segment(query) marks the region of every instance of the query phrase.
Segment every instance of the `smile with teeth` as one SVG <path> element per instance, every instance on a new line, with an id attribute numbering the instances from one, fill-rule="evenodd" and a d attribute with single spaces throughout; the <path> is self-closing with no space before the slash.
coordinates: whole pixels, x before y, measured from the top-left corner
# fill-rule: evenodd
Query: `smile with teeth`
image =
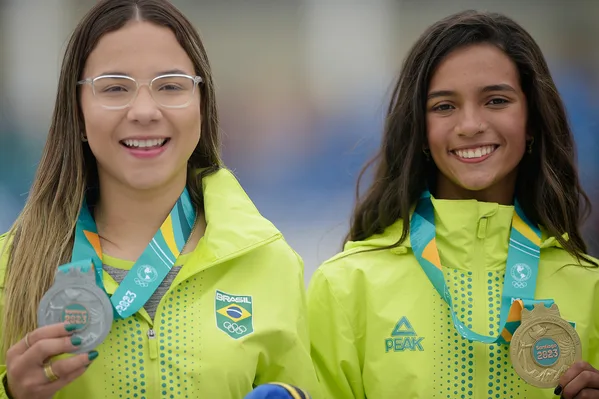
<path id="1" fill-rule="evenodd" d="M 169 139 L 163 138 L 161 139 L 154 139 L 142 140 L 132 139 L 122 140 L 121 143 L 125 146 L 129 148 L 149 149 L 162 147 Z"/>
<path id="2" fill-rule="evenodd" d="M 475 148 L 452 150 L 451 152 L 460 158 L 471 159 L 480 158 L 489 154 L 495 151 L 499 147 L 496 145 L 488 145 Z"/>

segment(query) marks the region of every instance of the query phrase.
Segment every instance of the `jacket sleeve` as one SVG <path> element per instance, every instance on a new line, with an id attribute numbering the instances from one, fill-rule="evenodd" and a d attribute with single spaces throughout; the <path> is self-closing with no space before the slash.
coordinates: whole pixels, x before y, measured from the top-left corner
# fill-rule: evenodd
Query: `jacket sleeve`
<path id="1" fill-rule="evenodd" d="M 4 282 L 8 257 L 6 254 L 8 251 L 8 245 L 6 245 L 8 241 L 7 234 L 2 234 L 0 237 L 0 316 L 1 318 L 4 310 Z M 0 399 L 10 399 L 5 389 L 4 381 L 5 381 L 7 372 L 5 362 L 6 354 L 1 352 L 0 357 Z M 0 325 L 0 339 L 2 338 L 3 330 Z"/>
<path id="2" fill-rule="evenodd" d="M 0 387 L 0 399 L 11 399 L 8 395 L 5 388 L 6 374 L 6 369 L 5 365 L 1 365 L 3 366 L 0 366 L 0 382 L 1 380 Z"/>
<path id="3" fill-rule="evenodd" d="M 308 291 L 308 317 L 310 329 L 311 349 L 312 358 L 320 381 L 327 398 L 342 399 L 365 399 L 360 363 L 354 331 L 346 311 L 335 295 L 329 282 L 319 268 L 312 278 Z"/>
<path id="4" fill-rule="evenodd" d="M 278 322 L 277 327 L 272 329 L 265 341 L 267 350 L 260 358 L 254 386 L 272 383 L 282 383 L 292 385 L 307 393 L 311 399 L 324 399 L 310 355 L 309 333 L 307 323 L 305 285 L 303 277 L 303 260 L 293 251 L 286 251 L 277 258 L 278 268 L 285 271 L 276 276 L 275 283 L 270 286 L 270 296 L 273 300 L 272 315 Z"/>
<path id="5" fill-rule="evenodd" d="M 593 315 L 594 313 L 595 317 L 593 317 L 593 328 L 590 332 L 589 344 L 588 351 L 588 358 L 584 359 L 595 368 L 599 370 L 599 307 L 599 286 L 595 289 L 594 308 Z"/>

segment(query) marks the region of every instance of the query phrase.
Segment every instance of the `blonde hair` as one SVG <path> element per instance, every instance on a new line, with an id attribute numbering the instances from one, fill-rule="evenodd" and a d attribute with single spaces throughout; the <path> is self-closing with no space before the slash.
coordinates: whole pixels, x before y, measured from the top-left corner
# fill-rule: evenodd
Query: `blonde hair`
<path id="1" fill-rule="evenodd" d="M 201 178 L 221 167 L 218 121 L 214 89 L 209 62 L 199 35 L 190 22 L 170 2 L 162 0 L 104 0 L 95 5 L 76 27 L 66 49 L 61 70 L 55 107 L 47 141 L 27 203 L 10 231 L 12 243 L 8 249 L 8 261 L 5 279 L 1 359 L 4 359 L 7 349 L 37 327 L 37 308 L 42 297 L 52 284 L 57 267 L 70 261 L 73 244 L 74 229 L 86 191 L 97 186 L 97 171 L 96 162 L 87 144 L 80 141 L 84 126 L 77 87 L 87 59 L 103 35 L 119 29 L 131 20 L 142 20 L 170 28 L 194 64 L 197 74 L 203 78 L 200 89 L 202 120 L 202 132 L 200 140 L 188 163 L 188 187 L 195 206 L 202 208 Z M 195 175 L 198 169 L 202 170 L 200 176 Z"/>

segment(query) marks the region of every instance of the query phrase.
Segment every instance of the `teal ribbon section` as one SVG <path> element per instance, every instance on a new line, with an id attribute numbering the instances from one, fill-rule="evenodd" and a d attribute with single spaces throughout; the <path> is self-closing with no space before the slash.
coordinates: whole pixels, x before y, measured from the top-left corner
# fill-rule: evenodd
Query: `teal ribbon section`
<path id="1" fill-rule="evenodd" d="M 491 344 L 495 343 L 504 344 L 509 344 L 501 334 L 504 328 L 510 332 L 509 337 L 513 334 L 520 324 L 520 319 L 507 321 L 513 301 L 521 300 L 525 308 L 532 309 L 536 303 L 542 303 L 546 306 L 553 304 L 553 300 L 534 300 L 538 272 L 540 252 L 540 246 L 532 242 L 515 227 L 512 223 L 505 276 L 500 315 L 500 328 L 499 333 L 496 337 L 481 335 L 471 330 L 459 320 L 452 305 L 452 299 L 445 280 L 441 265 L 436 265 L 424 257 L 426 251 L 438 251 L 436 246 L 426 249 L 436 236 L 436 230 L 434 216 L 434 210 L 429 191 L 425 191 L 422 195 L 411 218 L 410 231 L 410 241 L 415 255 L 423 270 L 437 291 L 448 304 L 454 326 L 460 335 L 468 340 Z M 528 220 L 518 202 L 515 202 L 515 213 L 537 236 L 540 242 L 541 234 L 540 229 Z"/>
<path id="2" fill-rule="evenodd" d="M 195 210 L 187 189 L 185 189 L 165 221 L 110 299 L 114 309 L 115 317 L 123 319 L 132 315 L 142 308 L 162 282 L 176 262 L 191 233 L 196 216 Z M 90 212 L 86 201 L 84 201 L 76 226 L 74 246 L 70 263 L 59 267 L 59 271 L 66 273 L 72 268 L 77 268 L 85 272 L 93 265 L 95 272 L 96 284 L 105 290 L 103 279 L 103 265 L 96 224 Z"/>

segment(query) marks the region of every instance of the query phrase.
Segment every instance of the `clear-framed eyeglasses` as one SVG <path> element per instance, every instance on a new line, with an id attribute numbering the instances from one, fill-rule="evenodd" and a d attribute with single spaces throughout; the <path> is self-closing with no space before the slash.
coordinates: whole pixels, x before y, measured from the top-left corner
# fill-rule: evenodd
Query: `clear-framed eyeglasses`
<path id="1" fill-rule="evenodd" d="M 202 82 L 201 76 L 191 76 L 183 74 L 167 74 L 158 76 L 151 80 L 143 83 L 140 81 L 128 76 L 118 75 L 104 75 L 79 81 L 78 85 L 90 84 L 95 98 L 104 108 L 108 109 L 117 110 L 126 108 L 131 105 L 137 96 L 140 87 L 144 85 L 148 85 L 152 97 L 156 103 L 165 108 L 183 108 L 188 106 L 192 101 L 198 84 Z"/>

